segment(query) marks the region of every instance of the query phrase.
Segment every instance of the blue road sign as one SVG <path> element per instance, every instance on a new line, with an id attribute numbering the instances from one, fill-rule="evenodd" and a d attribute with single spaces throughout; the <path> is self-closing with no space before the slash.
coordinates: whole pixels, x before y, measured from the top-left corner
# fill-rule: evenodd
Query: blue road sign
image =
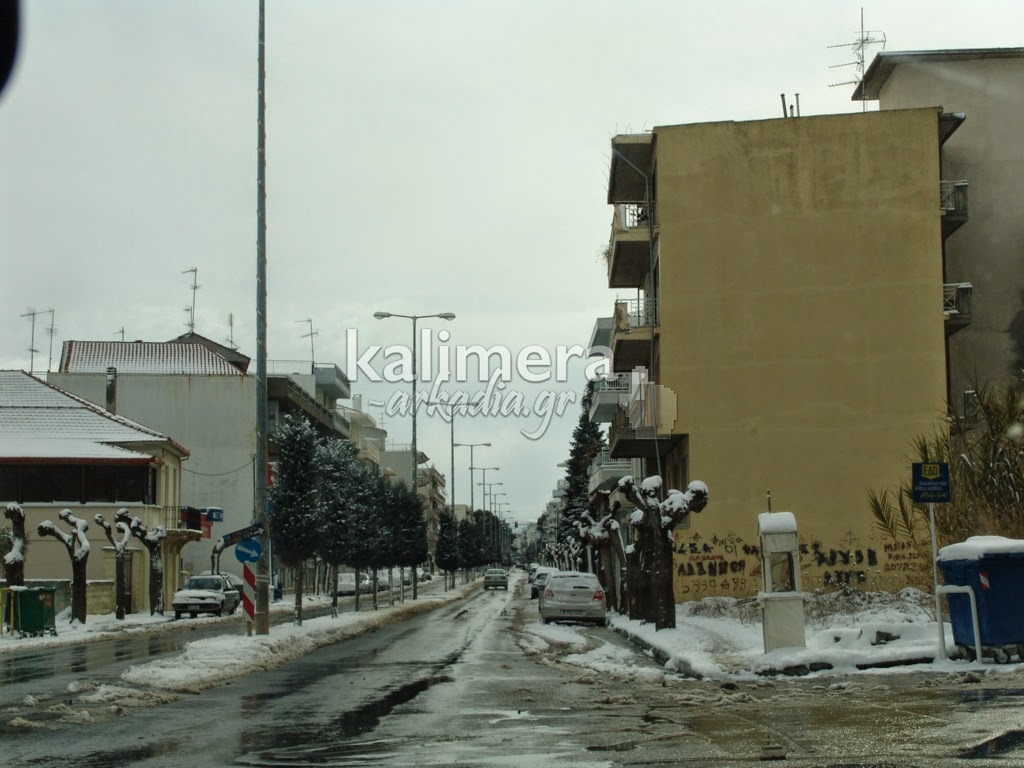
<path id="1" fill-rule="evenodd" d="M 235 545 L 235 553 L 237 560 L 241 563 L 255 563 L 262 557 L 262 548 L 258 540 L 250 538 L 242 541 Z"/>
<path id="2" fill-rule="evenodd" d="M 213 522 L 223 522 L 224 511 L 223 508 L 209 507 L 204 510 L 208 521 Z"/>
<path id="3" fill-rule="evenodd" d="M 949 465 L 945 463 L 912 463 L 912 499 L 914 503 L 951 503 L 951 493 L 949 475 Z"/>

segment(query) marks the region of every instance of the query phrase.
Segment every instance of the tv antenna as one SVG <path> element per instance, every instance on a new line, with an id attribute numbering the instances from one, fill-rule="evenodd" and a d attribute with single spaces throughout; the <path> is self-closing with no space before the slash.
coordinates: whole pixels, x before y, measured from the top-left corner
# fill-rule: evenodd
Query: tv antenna
<path id="1" fill-rule="evenodd" d="M 117 336 L 116 335 L 120 334 L 121 338 L 121 341 L 124 342 L 125 340 L 125 329 L 123 325 L 119 330 L 115 331 L 114 335 Z"/>
<path id="2" fill-rule="evenodd" d="M 30 307 L 26 312 L 20 315 L 20 317 L 29 317 L 31 326 L 30 337 L 30 345 L 26 348 L 30 353 L 30 359 L 29 374 L 33 374 L 34 364 L 34 354 L 38 352 L 34 345 L 36 316 L 42 313 Z"/>
<path id="3" fill-rule="evenodd" d="M 234 343 L 233 338 L 233 330 L 234 326 L 233 317 L 233 313 L 229 313 L 228 321 L 229 329 L 229 335 L 226 340 L 229 346 L 234 350 L 238 351 L 238 346 Z"/>
<path id="4" fill-rule="evenodd" d="M 50 314 L 50 323 L 47 329 L 47 333 L 49 337 L 49 352 L 47 372 L 50 372 L 52 366 L 53 338 L 56 330 L 55 323 L 55 312 L 53 308 L 51 308 L 41 313 L 42 314 Z"/>
<path id="5" fill-rule="evenodd" d="M 869 45 L 880 45 L 884 49 L 886 42 L 886 35 L 881 31 L 866 30 L 864 26 L 864 10 L 861 6 L 860 13 L 861 24 L 858 36 L 852 43 L 839 44 L 827 46 L 827 48 L 851 48 L 856 61 L 829 66 L 830 69 L 835 69 L 853 66 L 856 70 L 857 74 L 855 79 L 829 84 L 829 87 L 839 87 L 860 84 L 863 79 L 866 68 L 866 50 Z M 862 101 L 862 111 L 866 111 L 866 101 Z"/>
<path id="6" fill-rule="evenodd" d="M 191 288 L 192 290 L 192 299 L 191 306 L 184 308 L 184 311 L 189 313 L 189 320 L 187 324 L 190 332 L 194 332 L 195 328 L 195 312 L 196 292 L 200 286 L 198 285 L 197 281 L 198 267 L 182 270 L 182 274 L 192 273 L 193 277 Z"/>
<path id="7" fill-rule="evenodd" d="M 315 367 L 315 360 L 314 337 L 320 333 L 313 329 L 313 322 L 311 318 L 305 318 L 307 319 L 294 321 L 297 323 L 307 323 L 309 326 L 309 332 L 300 336 L 302 338 L 310 338 L 311 354 L 311 362 Z"/>

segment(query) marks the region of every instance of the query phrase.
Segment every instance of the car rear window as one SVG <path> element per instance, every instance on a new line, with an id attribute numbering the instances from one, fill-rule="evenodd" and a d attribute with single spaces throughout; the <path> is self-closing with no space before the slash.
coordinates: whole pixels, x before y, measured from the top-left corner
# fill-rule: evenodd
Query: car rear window
<path id="1" fill-rule="evenodd" d="M 555 575 L 550 577 L 548 585 L 552 588 L 567 589 L 598 589 L 600 584 L 595 576 L 580 575 L 569 576 L 563 575 Z"/>

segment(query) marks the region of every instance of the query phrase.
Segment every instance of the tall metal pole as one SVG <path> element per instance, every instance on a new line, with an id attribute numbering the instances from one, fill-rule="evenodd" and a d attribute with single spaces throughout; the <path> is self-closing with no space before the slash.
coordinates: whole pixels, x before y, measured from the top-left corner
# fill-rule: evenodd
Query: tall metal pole
<path id="1" fill-rule="evenodd" d="M 412 387 L 412 482 L 411 489 L 414 494 L 418 493 L 418 486 L 417 482 L 418 470 L 417 437 L 417 425 L 416 421 L 417 413 L 417 380 L 418 376 L 417 367 L 417 336 L 416 332 L 417 316 L 411 317 L 413 334 L 412 357 L 413 376 Z"/>
<path id="2" fill-rule="evenodd" d="M 474 482 L 475 477 L 474 472 L 474 466 L 473 455 L 474 445 L 470 445 L 470 468 L 471 478 L 470 482 L 471 488 L 471 498 L 470 509 L 472 512 L 475 508 L 474 503 L 475 505 L 474 496 L 475 491 L 474 487 L 475 483 Z"/>
<path id="3" fill-rule="evenodd" d="M 265 83 L 265 0 L 259 0 L 258 45 L 258 99 L 257 190 L 257 329 L 257 412 L 255 520 L 264 523 L 264 533 L 259 537 L 264 552 L 257 564 L 256 585 L 255 629 L 257 635 L 269 635 L 270 533 L 267 518 L 267 443 L 268 421 L 267 393 L 266 304 L 267 295 L 266 284 L 266 228 Z"/>

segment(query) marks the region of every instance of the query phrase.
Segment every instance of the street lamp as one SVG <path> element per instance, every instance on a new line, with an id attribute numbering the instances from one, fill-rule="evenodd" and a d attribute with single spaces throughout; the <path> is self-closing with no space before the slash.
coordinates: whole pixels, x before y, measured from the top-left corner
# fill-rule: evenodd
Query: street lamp
<path id="1" fill-rule="evenodd" d="M 486 472 L 490 470 L 497 471 L 501 468 L 498 467 L 485 467 L 481 468 L 477 468 L 482 472 L 483 481 L 479 484 L 484 487 L 484 508 L 487 509 L 487 493 Z"/>
<path id="2" fill-rule="evenodd" d="M 408 315 L 378 311 L 374 313 L 374 317 L 379 320 L 393 317 L 397 317 L 411 320 L 413 332 L 412 361 L 412 468 L 411 486 L 413 493 L 417 493 L 418 458 L 416 422 L 417 408 L 416 388 L 418 375 L 417 366 L 417 341 L 416 324 L 418 319 L 438 318 L 449 321 L 455 319 L 455 315 L 450 312 L 426 315 Z"/>
<path id="3" fill-rule="evenodd" d="M 480 446 L 491 447 L 491 443 L 487 442 L 470 444 L 458 443 L 453 444 L 453 447 L 470 447 L 470 469 L 471 477 L 470 481 L 471 491 L 471 498 L 470 509 L 472 510 L 474 506 L 474 480 L 473 449 Z"/>

